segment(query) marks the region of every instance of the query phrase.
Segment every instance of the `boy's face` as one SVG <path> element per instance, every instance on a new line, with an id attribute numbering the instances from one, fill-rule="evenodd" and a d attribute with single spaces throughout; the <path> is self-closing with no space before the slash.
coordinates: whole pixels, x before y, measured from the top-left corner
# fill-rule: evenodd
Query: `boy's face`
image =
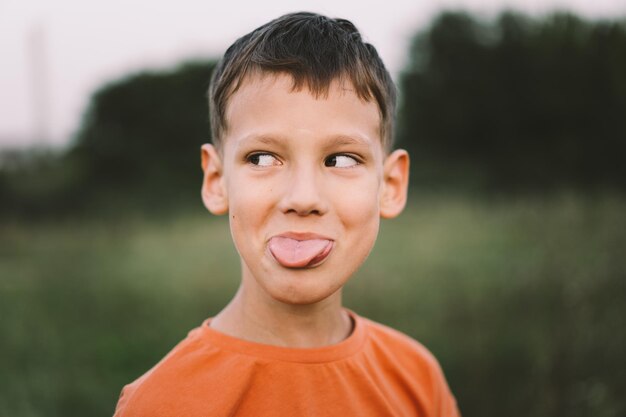
<path id="1" fill-rule="evenodd" d="M 217 214 L 228 212 L 233 239 L 242 260 L 242 285 L 281 302 L 292 304 L 311 304 L 335 294 L 364 261 L 374 244 L 378 232 L 380 216 L 392 217 L 400 213 L 405 203 L 408 172 L 408 157 L 404 151 L 396 151 L 387 157 L 381 145 L 379 112 L 376 103 L 360 100 L 349 84 L 332 83 L 327 97 L 316 98 L 306 89 L 292 92 L 292 78 L 286 75 L 255 75 L 247 78 L 239 90 L 230 98 L 226 115 L 228 126 L 221 153 L 208 144 L 203 147 L 203 167 L 205 171 L 203 198 L 210 211 Z"/>

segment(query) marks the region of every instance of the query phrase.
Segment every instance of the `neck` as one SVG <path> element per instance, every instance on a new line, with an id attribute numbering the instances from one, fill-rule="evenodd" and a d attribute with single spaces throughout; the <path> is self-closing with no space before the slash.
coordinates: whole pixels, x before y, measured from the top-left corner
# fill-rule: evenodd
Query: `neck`
<path id="1" fill-rule="evenodd" d="M 242 285 L 233 299 L 211 322 L 211 327 L 223 333 L 242 339 L 254 342 L 278 346 L 301 348 L 312 348 L 336 344 L 348 337 L 352 330 L 352 321 L 348 313 L 341 307 L 341 291 L 317 303 L 306 305 L 296 305 L 288 304 L 272 299 L 266 294 L 260 295 L 254 291 Z"/>

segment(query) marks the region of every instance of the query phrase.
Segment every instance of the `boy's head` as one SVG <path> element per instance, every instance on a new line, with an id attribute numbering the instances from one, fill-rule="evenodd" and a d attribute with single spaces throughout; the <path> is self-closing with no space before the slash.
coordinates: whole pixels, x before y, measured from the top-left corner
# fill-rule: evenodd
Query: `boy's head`
<path id="1" fill-rule="evenodd" d="M 209 94 L 210 113 L 213 142 L 219 150 L 222 145 L 222 140 L 229 126 L 226 114 L 230 97 L 236 92 L 247 77 L 255 73 L 268 73 L 289 75 L 292 79 L 294 90 L 307 89 L 316 96 L 325 96 L 332 82 L 337 80 L 348 81 L 361 99 L 376 102 L 380 116 L 380 135 L 383 147 L 387 152 L 392 148 L 396 94 L 394 84 L 375 48 L 370 44 L 363 41 L 358 30 L 349 20 L 333 19 L 313 13 L 300 12 L 284 15 L 260 27 L 239 39 L 229 47 L 213 74 Z"/>
<path id="2" fill-rule="evenodd" d="M 408 154 L 403 150 L 389 151 L 394 101 L 393 85 L 373 47 L 364 44 L 354 26 L 346 20 L 332 20 L 318 15 L 299 13 L 277 19 L 238 40 L 227 52 L 214 77 L 211 89 L 214 145 L 207 144 L 202 147 L 203 184 L 202 195 L 206 207 L 214 214 L 229 214 L 231 233 L 242 262 L 242 288 L 255 302 L 272 300 L 290 304 L 311 304 L 332 298 L 361 265 L 374 245 L 381 217 L 393 217 L 401 212 L 406 201 L 408 177 Z"/>

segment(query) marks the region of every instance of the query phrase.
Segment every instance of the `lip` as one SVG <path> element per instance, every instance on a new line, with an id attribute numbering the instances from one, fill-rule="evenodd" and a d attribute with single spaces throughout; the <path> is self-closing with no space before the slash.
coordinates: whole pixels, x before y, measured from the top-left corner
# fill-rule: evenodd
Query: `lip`
<path id="1" fill-rule="evenodd" d="M 328 240 L 334 243 L 334 239 L 327 236 L 311 232 L 303 232 L 289 231 L 285 232 L 271 236 L 268 241 L 275 237 L 281 237 L 288 238 L 296 240 L 306 240 L 319 239 Z"/>
<path id="2" fill-rule="evenodd" d="M 326 261 L 334 248 L 335 240 L 327 236 L 312 232 L 305 232 L 289 231 L 271 236 L 267 241 L 266 251 L 270 257 L 280 264 L 283 264 L 277 259 L 269 248 L 269 242 L 275 237 L 292 239 L 301 241 L 310 240 L 326 240 L 330 242 L 327 248 L 318 256 L 314 258 L 305 266 L 287 267 L 291 269 L 305 269 L 317 267 Z"/>

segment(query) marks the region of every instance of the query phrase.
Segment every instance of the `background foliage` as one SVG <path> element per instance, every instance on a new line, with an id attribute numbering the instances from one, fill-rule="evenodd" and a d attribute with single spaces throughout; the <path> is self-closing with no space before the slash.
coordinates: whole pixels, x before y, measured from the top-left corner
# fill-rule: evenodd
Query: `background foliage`
<path id="1" fill-rule="evenodd" d="M 361 314 L 400 329 L 424 343 L 439 359 L 465 416 L 623 416 L 626 411 L 623 389 L 626 383 L 624 361 L 626 316 L 625 311 L 626 288 L 624 254 L 626 247 L 626 199 L 609 195 L 599 199 L 566 194 L 549 198 L 515 198 L 500 201 L 453 196 L 416 195 L 406 214 L 382 225 L 381 236 L 369 260 L 344 290 L 346 305 Z M 3 338 L 0 347 L 0 416 L 110 416 L 122 386 L 144 373 L 203 319 L 217 313 L 234 293 L 238 282 L 238 259 L 231 242 L 226 218 L 187 214 L 168 219 L 123 218 L 104 222 L 94 219 L 75 222 L 0 225 L 0 322 Z"/>
<path id="2" fill-rule="evenodd" d="M 624 157 L 626 142 L 626 32 L 623 22 L 589 22 L 565 13 L 535 19 L 508 12 L 490 23 L 457 11 L 440 15 L 427 30 L 416 34 L 400 84 L 399 140 L 413 155 L 412 201 L 402 218 L 384 223 L 376 250 L 345 290 L 346 305 L 359 313 L 400 329 L 424 343 L 440 359 L 464 416 L 624 416 L 626 405 L 622 392 L 626 382 L 626 260 L 626 213 Z M 219 311 L 236 289 L 239 270 L 226 219 L 208 216 L 200 203 L 199 147 L 210 137 L 205 94 L 214 61 L 187 63 L 170 70 L 142 72 L 108 84 L 95 93 L 73 144 L 66 151 L 5 152 L 0 165 L 0 298 L 0 415 L 25 416 L 111 415 L 121 387 L 146 371 L 203 319 Z"/>
<path id="3" fill-rule="evenodd" d="M 464 13 L 447 13 L 440 16 L 428 31 L 418 34 L 414 39 L 410 54 L 410 62 L 400 80 L 403 100 L 399 118 L 400 142 L 412 152 L 416 183 L 456 184 L 490 190 L 514 189 L 518 190 L 549 191 L 565 186 L 592 190 L 610 188 L 626 189 L 626 116 L 626 25 L 622 22 L 588 22 L 570 14 L 556 14 L 543 19 L 533 19 L 511 12 L 502 14 L 495 22 L 485 23 Z"/>
<path id="4" fill-rule="evenodd" d="M 100 212 L 129 210 L 162 213 L 197 205 L 201 177 L 200 160 L 200 146 L 211 139 L 206 95 L 214 61 L 185 63 L 171 70 L 142 72 L 104 86 L 94 94 L 79 131 L 68 151 L 56 157 L 39 156 L 33 161 L 24 161 L 17 169 L 0 176 L 0 196 L 5 194 L 7 203 L 0 209 L 15 215 L 42 216 Z"/>

